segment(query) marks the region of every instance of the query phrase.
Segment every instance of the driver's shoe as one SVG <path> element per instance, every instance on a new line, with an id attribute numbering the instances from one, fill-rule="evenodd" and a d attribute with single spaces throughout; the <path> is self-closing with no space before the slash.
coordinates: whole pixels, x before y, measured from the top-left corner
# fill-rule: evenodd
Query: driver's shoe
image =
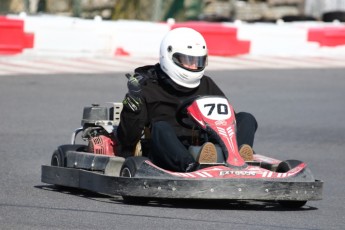
<path id="1" fill-rule="evenodd" d="M 239 153 L 243 160 L 246 161 L 253 161 L 254 159 L 253 155 L 254 153 L 254 152 L 251 146 L 247 144 L 242 144 L 244 145 L 241 145 L 239 149 Z"/>
<path id="2" fill-rule="evenodd" d="M 197 160 L 200 164 L 206 164 L 213 163 L 217 163 L 217 152 L 216 148 L 214 144 L 210 142 L 205 142 L 207 143 L 204 143 L 200 150 Z"/>

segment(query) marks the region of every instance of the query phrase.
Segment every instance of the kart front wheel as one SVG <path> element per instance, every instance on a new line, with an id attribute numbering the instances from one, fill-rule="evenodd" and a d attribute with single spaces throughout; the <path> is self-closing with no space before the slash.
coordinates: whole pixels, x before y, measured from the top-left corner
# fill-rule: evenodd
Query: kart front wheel
<path id="1" fill-rule="evenodd" d="M 130 157 L 126 159 L 121 168 L 120 172 L 120 176 L 123 177 L 134 177 L 137 171 L 145 160 L 148 160 L 148 158 L 144 157 Z M 131 204 L 147 204 L 149 201 L 149 199 L 145 197 L 127 196 L 122 196 L 124 203 Z"/>
<path id="2" fill-rule="evenodd" d="M 301 164 L 302 162 L 298 160 L 285 160 L 287 161 L 282 161 L 278 166 L 276 172 L 283 173 L 285 173 Z M 277 202 L 283 207 L 292 209 L 296 209 L 300 208 L 306 204 L 308 202 L 303 200 L 301 201 L 294 201 L 286 200 L 282 200 Z"/>
<path id="3" fill-rule="evenodd" d="M 130 157 L 126 159 L 121 168 L 120 172 L 120 176 L 123 177 L 134 177 L 137 171 L 141 166 L 144 161 L 148 160 L 148 158 L 144 157 Z"/>

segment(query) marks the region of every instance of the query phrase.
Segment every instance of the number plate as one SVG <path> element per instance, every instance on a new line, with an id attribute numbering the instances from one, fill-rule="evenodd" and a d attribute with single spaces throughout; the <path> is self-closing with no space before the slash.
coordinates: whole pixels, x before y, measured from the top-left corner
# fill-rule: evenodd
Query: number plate
<path id="1" fill-rule="evenodd" d="M 199 99 L 196 101 L 199 108 L 199 109 L 203 115 L 205 117 L 212 120 L 225 120 L 230 118 L 231 116 L 231 110 L 230 105 L 227 100 L 228 99 L 216 97 L 211 97 L 209 98 L 203 98 Z"/>

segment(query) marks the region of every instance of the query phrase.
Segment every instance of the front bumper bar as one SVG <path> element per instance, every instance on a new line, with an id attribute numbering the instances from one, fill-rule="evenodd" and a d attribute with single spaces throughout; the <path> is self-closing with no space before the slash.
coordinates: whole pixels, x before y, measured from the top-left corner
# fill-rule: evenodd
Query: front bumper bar
<path id="1" fill-rule="evenodd" d="M 318 180 L 311 182 L 295 182 L 267 180 L 241 179 L 205 179 L 201 180 L 172 178 L 130 178 L 110 176 L 104 174 L 100 172 L 88 171 L 80 169 L 68 168 L 49 166 L 42 166 L 42 182 L 49 184 L 53 184 L 70 187 L 84 189 L 94 192 L 115 196 L 181 199 L 205 199 L 250 200 L 276 201 L 281 200 L 302 201 L 322 199 L 322 194 L 323 182 Z"/>

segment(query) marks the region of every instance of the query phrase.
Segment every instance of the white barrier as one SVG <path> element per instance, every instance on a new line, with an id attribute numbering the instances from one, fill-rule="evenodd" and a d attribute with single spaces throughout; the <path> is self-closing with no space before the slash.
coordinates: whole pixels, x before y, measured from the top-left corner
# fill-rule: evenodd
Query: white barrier
<path id="1" fill-rule="evenodd" d="M 118 21 L 103 21 L 98 19 L 90 20 L 75 18 L 55 16 L 44 16 L 27 16 L 23 17 L 15 16 L 9 16 L 13 18 L 20 18 L 24 20 L 25 30 L 34 33 L 34 48 L 25 50 L 24 54 L 28 55 L 43 56 L 65 56 L 69 57 L 84 56 L 99 56 L 112 57 L 119 49 L 129 53 L 130 55 L 149 56 L 158 56 L 159 44 L 163 36 L 170 30 L 169 25 L 149 22 L 120 20 Z"/>
<path id="2" fill-rule="evenodd" d="M 333 24 L 316 22 L 293 22 L 289 23 L 285 23 L 271 24 L 267 23 L 245 24 L 238 24 L 237 27 L 239 32 L 238 35 L 240 39 L 249 40 L 251 41 L 251 48 L 250 55 L 257 56 L 335 56 L 345 56 L 345 46 L 329 47 L 322 47 L 317 43 L 308 41 L 308 31 L 310 28 L 324 26 L 333 26 Z"/>
<path id="3" fill-rule="evenodd" d="M 139 21 L 128 21 L 124 20 L 112 21 L 103 21 L 100 19 L 91 20 L 67 17 L 42 15 L 40 16 L 21 16 L 11 15 L 10 17 L 23 19 L 25 23 L 25 31 L 34 33 L 34 48 L 24 50 L 23 55 L 46 56 L 89 57 L 112 57 L 115 55 L 125 55 L 149 57 L 158 57 L 159 47 L 160 42 L 164 35 L 170 30 L 170 26 L 165 23 L 158 23 Z M 319 26 L 329 26 L 329 24 L 319 22 L 281 23 L 274 24 L 264 23 L 251 23 L 225 23 L 226 26 L 236 27 L 238 30 L 238 38 L 242 40 L 248 40 L 251 42 L 249 55 L 282 56 L 331 56 L 329 55 L 345 56 L 345 46 L 329 47 L 321 47 L 315 42 L 308 42 L 307 39 L 308 28 Z"/>

